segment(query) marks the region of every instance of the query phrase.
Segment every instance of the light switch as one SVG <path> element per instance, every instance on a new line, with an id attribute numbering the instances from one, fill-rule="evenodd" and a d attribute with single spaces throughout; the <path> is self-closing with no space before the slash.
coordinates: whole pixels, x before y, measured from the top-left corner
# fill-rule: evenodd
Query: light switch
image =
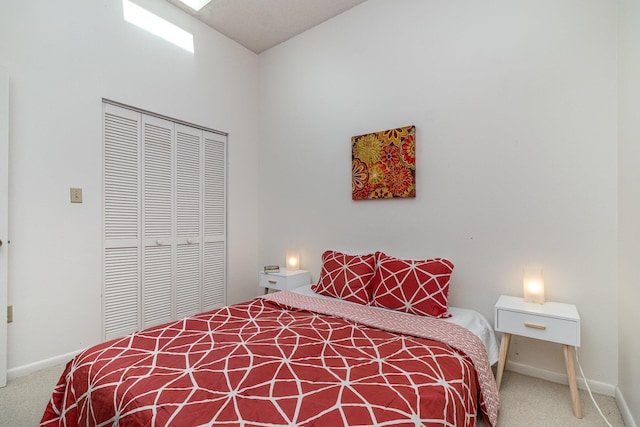
<path id="1" fill-rule="evenodd" d="M 71 203 L 82 203 L 82 188 L 70 188 L 70 199 Z"/>

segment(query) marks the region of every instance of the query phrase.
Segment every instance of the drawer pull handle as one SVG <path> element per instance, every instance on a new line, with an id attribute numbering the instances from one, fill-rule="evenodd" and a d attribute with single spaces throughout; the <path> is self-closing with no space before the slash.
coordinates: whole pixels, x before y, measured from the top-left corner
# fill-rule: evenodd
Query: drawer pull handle
<path id="1" fill-rule="evenodd" d="M 273 279 L 267 281 L 271 284 L 275 284 L 278 282 L 275 280 L 271 280 Z"/>
<path id="2" fill-rule="evenodd" d="M 546 325 L 537 324 L 528 322 L 526 322 L 524 323 L 525 327 L 541 330 L 546 330 Z"/>

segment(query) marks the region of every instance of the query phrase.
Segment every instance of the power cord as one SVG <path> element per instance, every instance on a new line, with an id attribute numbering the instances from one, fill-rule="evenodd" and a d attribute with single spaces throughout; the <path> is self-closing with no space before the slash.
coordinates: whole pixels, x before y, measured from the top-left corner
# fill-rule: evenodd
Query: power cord
<path id="1" fill-rule="evenodd" d="M 604 420 L 609 427 L 613 427 L 609 422 L 601 410 L 599 406 L 595 400 L 588 383 L 578 357 L 578 346 L 574 347 L 575 351 L 575 357 L 581 374 L 585 384 L 586 388 L 591 399 L 593 403 L 597 409 L 600 415 Z"/>

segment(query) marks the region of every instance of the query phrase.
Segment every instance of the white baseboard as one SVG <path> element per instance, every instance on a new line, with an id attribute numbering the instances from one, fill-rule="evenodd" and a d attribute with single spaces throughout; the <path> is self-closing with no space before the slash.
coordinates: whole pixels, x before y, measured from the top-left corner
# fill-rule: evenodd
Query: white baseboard
<path id="1" fill-rule="evenodd" d="M 552 382 L 563 384 L 568 384 L 567 376 L 566 373 L 559 373 L 533 367 L 523 364 L 507 361 L 506 368 L 508 370 L 525 375 L 546 380 Z M 615 396 L 617 387 L 613 385 L 593 380 L 588 380 L 588 384 L 592 392 L 614 397 Z M 579 388 L 586 389 L 585 383 L 578 373 L 577 384 Z"/>
<path id="2" fill-rule="evenodd" d="M 620 412 L 624 423 L 626 427 L 638 427 L 634 420 L 629 408 L 626 403 L 626 402 L 622 393 L 617 386 L 615 392 L 615 397 L 616 403 Z"/>
<path id="3" fill-rule="evenodd" d="M 75 356 L 83 350 L 79 350 L 77 351 L 54 357 L 29 364 L 10 369 L 7 372 L 7 379 L 13 379 L 28 375 L 43 369 L 58 365 L 65 364 L 71 360 Z"/>

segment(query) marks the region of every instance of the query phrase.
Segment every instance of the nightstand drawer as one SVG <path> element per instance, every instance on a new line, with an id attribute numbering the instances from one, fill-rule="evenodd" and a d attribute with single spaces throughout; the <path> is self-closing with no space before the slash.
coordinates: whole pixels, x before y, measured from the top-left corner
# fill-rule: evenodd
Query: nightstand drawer
<path id="1" fill-rule="evenodd" d="M 300 270 L 290 272 L 284 271 L 277 273 L 267 273 L 259 272 L 259 286 L 266 289 L 277 290 L 290 290 L 302 286 L 310 284 L 310 274 L 308 271 Z"/>
<path id="2" fill-rule="evenodd" d="M 502 332 L 574 346 L 579 345 L 579 326 L 576 321 L 569 319 L 564 319 L 537 314 L 517 312 L 508 310 L 498 309 L 496 312 L 496 330 Z"/>
<path id="3" fill-rule="evenodd" d="M 287 276 L 282 276 L 271 274 L 266 274 L 260 273 L 260 280 L 259 285 L 262 287 L 279 290 L 285 290 L 287 287 Z"/>

